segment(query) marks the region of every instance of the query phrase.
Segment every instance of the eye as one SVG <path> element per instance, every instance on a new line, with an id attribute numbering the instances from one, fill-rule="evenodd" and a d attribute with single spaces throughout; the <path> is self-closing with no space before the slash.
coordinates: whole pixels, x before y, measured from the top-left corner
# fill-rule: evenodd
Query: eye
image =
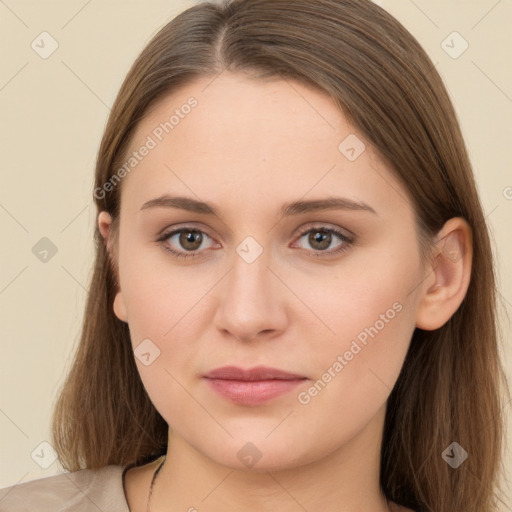
<path id="1" fill-rule="evenodd" d="M 175 256 L 178 257 L 194 257 L 201 256 L 201 253 L 196 252 L 205 248 L 203 244 L 206 238 L 211 239 L 204 231 L 189 227 L 184 227 L 163 234 L 158 240 L 160 242 L 169 242 L 169 244 L 163 244 L 164 248 Z M 177 249 L 169 246 L 172 241 L 174 238 L 174 247 L 178 246 Z"/>
<path id="2" fill-rule="evenodd" d="M 343 252 L 349 248 L 354 241 L 353 238 L 346 235 L 339 230 L 322 226 L 310 227 L 302 231 L 299 240 L 306 238 L 306 243 L 315 250 L 311 255 L 314 257 L 332 256 Z M 342 242 L 333 250 L 327 250 L 335 238 L 338 238 Z"/>
<path id="3" fill-rule="evenodd" d="M 204 242 L 212 238 L 203 231 L 193 227 L 183 227 L 163 234 L 158 238 L 157 242 L 162 242 L 165 250 L 177 257 L 189 258 L 200 257 L 204 255 L 204 250 L 212 246 L 206 248 Z M 324 226 L 306 228 L 300 234 L 299 240 L 307 236 L 306 243 L 312 247 L 314 251 L 307 251 L 312 257 L 327 257 L 339 254 L 349 248 L 355 240 L 338 230 Z M 332 243 L 337 238 L 342 242 L 333 250 L 327 250 Z M 301 247 L 303 250 L 308 248 Z"/>

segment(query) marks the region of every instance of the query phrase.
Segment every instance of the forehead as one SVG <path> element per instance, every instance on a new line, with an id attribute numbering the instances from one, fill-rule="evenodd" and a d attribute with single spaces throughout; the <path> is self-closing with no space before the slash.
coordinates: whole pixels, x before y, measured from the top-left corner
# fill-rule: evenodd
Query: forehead
<path id="1" fill-rule="evenodd" d="M 228 200 L 242 208 L 254 202 L 285 199 L 294 200 L 309 193 L 325 193 L 337 188 L 346 196 L 357 199 L 364 183 L 367 190 L 383 185 L 382 177 L 375 176 L 376 156 L 354 127 L 349 124 L 333 100 L 324 92 L 297 82 L 283 79 L 262 81 L 242 75 L 224 72 L 217 77 L 203 77 L 178 89 L 158 102 L 139 124 L 129 148 L 129 154 L 146 146 L 151 147 L 128 174 L 123 183 L 122 203 L 136 206 L 164 192 L 188 193 L 217 202 Z M 361 154 L 355 159 L 346 158 L 346 140 Z"/>
<path id="2" fill-rule="evenodd" d="M 281 145 L 286 142 L 299 149 L 304 141 L 326 138 L 326 145 L 330 145 L 336 133 L 344 133 L 349 127 L 332 99 L 324 92 L 290 80 L 272 79 L 264 81 L 251 78 L 246 75 L 225 72 L 216 77 L 202 77 L 186 85 L 159 101 L 137 127 L 135 138 L 141 141 L 146 134 L 154 133 L 155 137 L 168 145 L 191 149 L 189 142 L 192 131 L 195 141 L 194 154 L 208 151 L 226 149 L 225 156 L 239 156 L 250 157 L 266 148 L 277 146 L 281 153 L 286 154 L 288 146 Z"/>

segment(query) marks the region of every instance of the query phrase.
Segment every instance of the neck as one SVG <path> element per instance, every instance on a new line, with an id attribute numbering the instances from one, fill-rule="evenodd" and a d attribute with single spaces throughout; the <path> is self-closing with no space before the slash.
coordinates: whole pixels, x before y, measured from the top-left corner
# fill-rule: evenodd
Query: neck
<path id="1" fill-rule="evenodd" d="M 384 408 L 366 427 L 342 446 L 322 456 L 318 454 L 303 465 L 286 468 L 267 460 L 266 466 L 258 464 L 243 470 L 217 463 L 211 458 L 198 451 L 175 432 L 169 431 L 169 445 L 166 459 L 155 481 L 151 499 L 151 512 L 165 511 L 170 512 L 204 510 L 210 512 L 231 511 L 258 512 L 274 511 L 293 512 L 300 510 L 321 510 L 325 512 L 361 512 L 369 510 L 373 512 L 389 512 L 389 505 L 380 490 L 380 454 Z"/>

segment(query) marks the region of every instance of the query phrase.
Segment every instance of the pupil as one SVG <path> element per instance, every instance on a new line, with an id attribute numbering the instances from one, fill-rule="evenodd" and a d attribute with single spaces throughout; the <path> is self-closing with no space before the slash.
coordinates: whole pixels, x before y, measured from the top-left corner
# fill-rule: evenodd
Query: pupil
<path id="1" fill-rule="evenodd" d="M 321 247 L 317 247 L 320 249 L 326 249 L 329 245 L 329 234 L 326 234 L 319 231 L 315 232 L 313 236 L 312 235 L 312 240 L 316 243 L 320 243 Z"/>
<path id="2" fill-rule="evenodd" d="M 195 230 L 194 232 L 190 231 L 191 232 L 182 232 L 180 238 L 181 244 L 182 242 L 182 247 L 186 248 L 190 250 L 195 250 L 200 246 L 201 240 L 201 234 Z M 199 239 L 199 245 L 196 244 Z"/>

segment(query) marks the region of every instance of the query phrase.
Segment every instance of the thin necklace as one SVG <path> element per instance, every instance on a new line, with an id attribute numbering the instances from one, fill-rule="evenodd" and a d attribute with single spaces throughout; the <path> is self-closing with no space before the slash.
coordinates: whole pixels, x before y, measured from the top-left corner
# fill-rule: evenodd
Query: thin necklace
<path id="1" fill-rule="evenodd" d="M 149 512 L 149 505 L 151 497 L 154 484 L 157 476 L 162 467 L 165 461 L 165 456 L 164 459 L 155 471 L 152 478 L 149 490 L 149 494 L 147 503 L 146 512 Z"/>

